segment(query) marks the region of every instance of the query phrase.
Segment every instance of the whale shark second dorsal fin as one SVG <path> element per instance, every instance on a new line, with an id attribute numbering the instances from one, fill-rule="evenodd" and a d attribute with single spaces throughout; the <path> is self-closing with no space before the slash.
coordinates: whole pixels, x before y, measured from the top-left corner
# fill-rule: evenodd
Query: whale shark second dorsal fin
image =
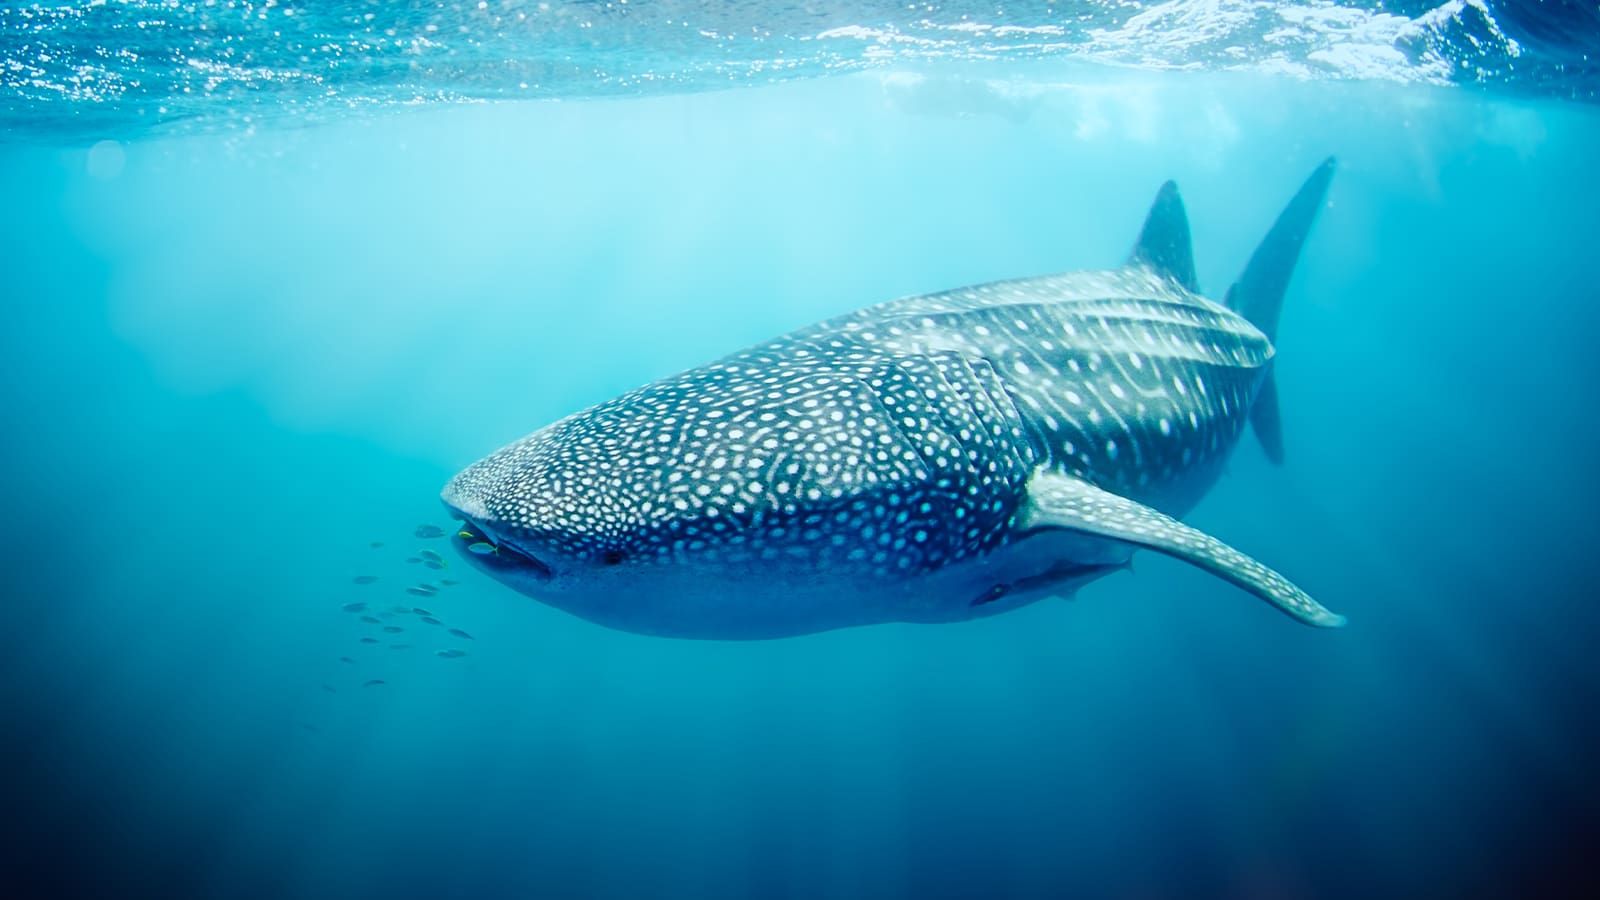
<path id="1" fill-rule="evenodd" d="M 1174 280 L 1191 292 L 1199 292 L 1194 266 L 1190 230 L 1184 205 L 1175 182 L 1168 180 L 1160 189 L 1151 207 L 1137 242 L 1128 260 L 1128 265 L 1143 265 Z"/>

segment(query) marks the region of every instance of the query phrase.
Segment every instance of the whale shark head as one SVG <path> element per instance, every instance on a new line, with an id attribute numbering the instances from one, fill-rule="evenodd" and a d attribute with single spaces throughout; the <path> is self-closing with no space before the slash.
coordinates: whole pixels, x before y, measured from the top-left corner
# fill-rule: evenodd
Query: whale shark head
<path id="1" fill-rule="evenodd" d="M 764 591 L 820 594 L 817 604 L 840 603 L 858 587 L 866 595 L 981 552 L 1001 540 L 1028 468 L 1011 448 L 1009 424 L 982 410 L 954 423 L 930 398 L 963 382 L 954 369 L 910 368 L 864 344 L 849 344 L 825 360 L 804 339 L 778 342 L 657 382 L 560 420 L 469 465 L 446 485 L 440 499 L 461 522 L 456 545 L 484 573 L 523 593 L 594 621 L 651 633 L 742 634 L 801 633 L 803 603 L 775 599 L 765 611 L 754 597 Z M 890 614 L 865 606 L 840 612 L 840 619 L 887 620 Z"/>
<path id="2" fill-rule="evenodd" d="M 457 474 L 445 487 L 440 498 L 461 524 L 453 538 L 457 549 L 480 570 L 520 591 L 538 596 L 567 591 L 648 551 L 642 540 L 640 513 L 654 508 L 648 496 L 656 479 L 638 455 L 617 451 L 616 440 L 589 440 L 585 436 L 605 426 L 580 416 L 560 421 L 487 456 Z M 655 503 L 665 502 L 657 493 Z"/>
<path id="3" fill-rule="evenodd" d="M 446 507 L 463 522 L 456 542 L 481 570 L 523 592 L 544 600 L 634 585 L 626 576 L 648 571 L 654 592 L 661 577 L 734 578 L 755 571 L 815 579 L 819 566 L 842 579 L 902 576 L 932 567 L 962 548 L 955 547 L 991 535 L 994 518 L 979 487 L 1000 481 L 986 469 L 971 468 L 959 483 L 927 477 L 933 437 L 914 449 L 857 380 L 820 367 L 791 366 L 774 371 L 728 360 L 647 386 L 549 425 L 463 469 L 441 492 Z M 964 526 L 956 532 L 933 527 L 941 515 Z M 875 542 L 891 528 L 899 533 L 886 544 Z M 953 501 L 968 507 L 953 513 Z"/>

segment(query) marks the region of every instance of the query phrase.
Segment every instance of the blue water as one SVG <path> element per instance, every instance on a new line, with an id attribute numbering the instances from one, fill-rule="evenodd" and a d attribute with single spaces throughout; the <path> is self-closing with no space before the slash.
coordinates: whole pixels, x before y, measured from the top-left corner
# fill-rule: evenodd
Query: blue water
<path id="1" fill-rule="evenodd" d="M 6 615 L 0 669 L 5 818 L 0 885 L 9 896 L 402 897 L 1260 897 L 1579 895 L 1596 826 L 1594 594 L 1600 218 L 1592 11 L 1580 5 L 1462 5 L 1520 48 L 1455 40 L 1453 75 L 1414 74 L 1423 60 L 1328 72 L 1257 19 L 1219 33 L 1218 4 L 1157 9 L 1174 20 L 1113 53 L 1044 39 L 1004 47 L 968 28 L 950 53 L 871 53 L 883 30 L 925 38 L 953 21 L 1031 27 L 1138 11 L 1073 5 L 907 12 L 865 4 L 782 9 L 791 43 L 739 44 L 769 8 L 636 4 L 551 4 L 582 40 L 479 23 L 475 4 L 437 12 L 352 2 L 336 8 L 455 35 L 422 69 L 356 43 L 316 87 L 262 77 L 207 89 L 188 60 L 220 9 L 235 11 L 241 71 L 294 48 L 241 13 L 269 12 L 323 35 L 335 6 L 119 3 L 0 9 L 0 160 Z M 607 631 L 512 593 L 454 560 L 441 572 L 405 560 L 444 543 L 412 532 L 444 521 L 436 491 L 457 468 L 537 426 L 637 385 L 810 322 L 897 295 L 1122 261 L 1159 183 L 1176 178 L 1190 207 L 1201 286 L 1219 297 L 1295 187 L 1330 152 L 1342 164 L 1286 299 L 1276 364 L 1288 462 L 1273 468 L 1248 436 L 1191 522 L 1283 571 L 1351 622 L 1336 633 L 1301 627 L 1222 581 L 1149 554 L 1081 595 L 962 625 L 886 625 L 762 643 L 675 641 Z M 14 74 L 40 51 L 18 22 L 52 21 L 50 59 L 98 59 L 78 85 L 140 82 L 111 98 L 49 89 Z M 511 96 L 504 71 L 530 66 L 531 48 L 578 60 L 527 102 L 464 103 Z M 365 601 L 373 615 L 422 602 L 444 625 L 401 613 L 369 625 L 341 607 Z M 671 37 L 686 10 L 718 20 L 705 44 Z M 782 73 L 748 65 L 798 47 L 812 54 Z M 425 601 L 403 586 L 457 579 Z M 1293 7 L 1251 6 L 1259 16 L 1294 22 Z M 1355 13 L 1425 19 L 1427 7 Z"/>

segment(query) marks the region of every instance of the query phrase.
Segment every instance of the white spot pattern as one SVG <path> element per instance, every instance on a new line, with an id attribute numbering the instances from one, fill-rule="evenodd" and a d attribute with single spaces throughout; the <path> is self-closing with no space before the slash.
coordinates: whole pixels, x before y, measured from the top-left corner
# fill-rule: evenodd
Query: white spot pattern
<path id="1" fill-rule="evenodd" d="M 1259 332 L 1235 314 L 1139 268 L 994 283 L 895 301 L 822 323 L 634 391 L 548 426 L 462 471 L 444 493 L 459 508 L 484 511 L 495 531 L 580 561 L 626 557 L 630 562 L 732 564 L 763 560 L 900 578 L 986 553 L 1007 541 L 1029 477 L 1038 468 L 1072 473 L 1117 494 L 1181 507 L 1202 492 L 1240 432 L 1271 346 Z"/>

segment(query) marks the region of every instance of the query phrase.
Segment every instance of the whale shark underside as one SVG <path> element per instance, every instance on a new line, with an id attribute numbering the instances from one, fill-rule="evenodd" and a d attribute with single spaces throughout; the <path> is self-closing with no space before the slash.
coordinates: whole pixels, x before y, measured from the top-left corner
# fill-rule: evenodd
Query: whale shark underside
<path id="1" fill-rule="evenodd" d="M 1344 622 L 1267 565 L 1180 521 L 1214 483 L 1248 422 L 1274 462 L 1284 456 L 1272 369 L 1279 310 L 1302 244 L 1323 201 L 1335 167 L 1331 158 L 1314 171 L 1276 221 L 1221 304 L 1199 295 L 1184 204 L 1172 181 L 1161 187 L 1127 263 L 1117 268 L 1007 280 L 894 300 L 814 325 L 651 384 L 559 420 L 465 468 L 442 491 L 446 507 L 463 522 L 454 542 L 480 569 L 517 590 L 596 622 L 640 633 L 701 638 L 770 638 L 888 621 L 949 622 L 1002 612 L 1047 596 L 1068 594 L 1126 565 L 1135 550 L 1155 550 L 1220 576 L 1307 625 L 1336 626 Z"/>

